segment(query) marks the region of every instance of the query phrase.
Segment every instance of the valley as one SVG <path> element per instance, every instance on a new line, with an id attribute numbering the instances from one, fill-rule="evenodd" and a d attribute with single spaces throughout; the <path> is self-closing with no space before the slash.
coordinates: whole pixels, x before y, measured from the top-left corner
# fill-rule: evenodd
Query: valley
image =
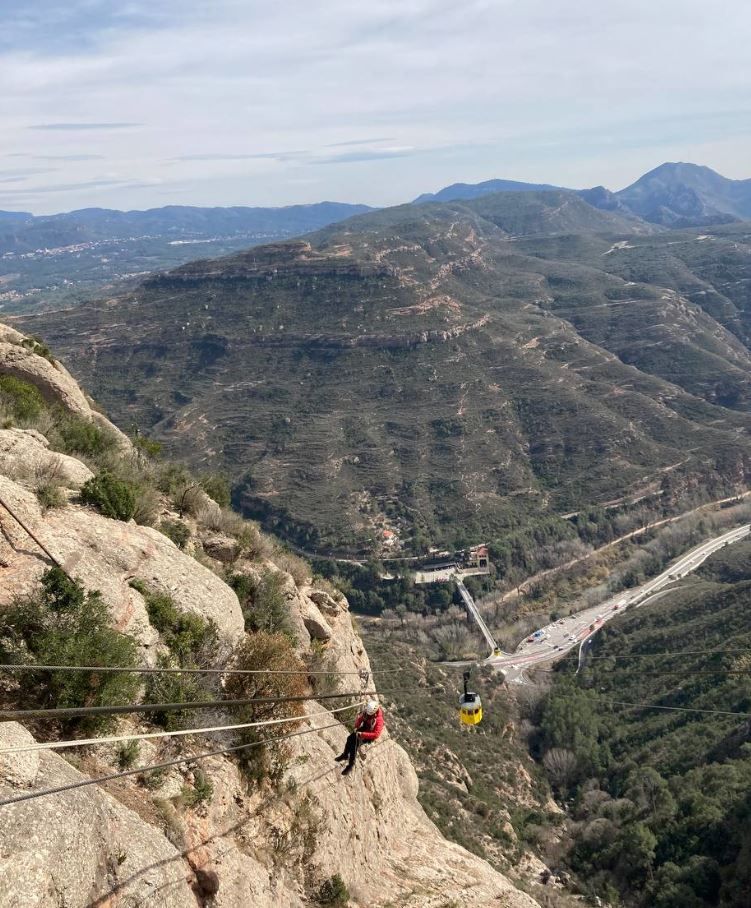
<path id="1" fill-rule="evenodd" d="M 376 672 L 397 672 L 406 688 L 379 686 L 392 733 L 405 745 L 420 774 L 422 806 L 444 834 L 513 877 L 543 905 L 568 908 L 582 898 L 646 908 L 657 890 L 630 875 L 614 851 L 631 854 L 647 881 L 653 872 L 670 892 L 687 893 L 696 881 L 674 870 L 657 844 L 666 831 L 644 805 L 645 776 L 634 774 L 634 740 L 620 740 L 620 710 L 653 705 L 639 695 L 650 674 L 607 695 L 597 663 L 611 639 L 661 627 L 643 655 L 661 659 L 674 617 L 719 563 L 747 545 L 751 371 L 751 234 L 748 223 L 716 223 L 670 231 L 620 209 L 605 210 L 566 190 L 537 188 L 397 207 L 363 214 L 295 240 L 284 239 L 138 277 L 105 298 L 14 318 L 14 324 L 47 341 L 141 447 L 188 463 L 204 488 L 216 489 L 249 518 L 314 560 L 316 598 L 345 593 Z M 460 666 L 470 664 L 487 716 L 471 737 L 455 728 Z M 445 552 L 462 567 L 462 582 L 416 583 L 431 578 L 425 565 Z M 712 842 L 684 846 L 696 866 L 712 858 L 714 892 L 721 891 L 723 867 Z M 307 612 L 312 660 L 326 670 L 329 632 Z M 275 599 L 262 619 L 249 612 L 246 621 L 285 622 L 286 605 Z M 649 759 L 663 779 L 678 803 L 678 786 L 655 752 Z M 205 538 L 195 557 L 242 544 Z M 703 626 L 705 638 L 718 639 L 724 617 Z M 219 573 L 240 593 L 245 585 L 225 567 Z M 25 348 L 44 356 L 45 345 L 28 339 Z M 281 562 L 302 573 L 293 555 L 283 552 Z M 694 709 L 670 698 L 655 705 Z M 673 734 L 670 716 L 659 728 Z"/>
<path id="2" fill-rule="evenodd" d="M 468 202 L 403 207 L 360 216 L 301 241 L 266 246 L 223 259 L 199 262 L 150 278 L 115 300 L 22 319 L 24 329 L 47 338 L 122 424 L 153 436 L 201 470 L 225 472 L 232 480 L 236 504 L 268 529 L 310 552 L 358 559 L 390 554 L 380 549 L 384 529 L 394 534 L 403 555 L 497 539 L 518 527 L 621 500 L 657 495 L 666 514 L 687 490 L 701 485 L 717 497 L 742 487 L 747 477 L 751 354 L 747 345 L 751 262 L 748 230 L 741 225 L 687 232 L 652 234 L 569 193 L 500 193 Z M 722 274 L 711 263 L 722 259 Z"/>
<path id="3" fill-rule="evenodd" d="M 290 237 L 367 210 L 367 206 L 323 203 L 316 205 L 271 209 L 249 208 L 195 208 L 172 206 L 160 209 L 127 212 L 90 209 L 42 217 L 0 211 L 0 313 L 66 308 L 108 293 L 119 292 L 154 271 L 187 263 L 199 254 L 215 256 Z"/>

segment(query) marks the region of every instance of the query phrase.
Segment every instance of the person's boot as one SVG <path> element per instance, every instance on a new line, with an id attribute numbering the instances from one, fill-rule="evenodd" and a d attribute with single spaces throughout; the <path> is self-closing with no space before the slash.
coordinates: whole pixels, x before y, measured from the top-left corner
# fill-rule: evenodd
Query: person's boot
<path id="1" fill-rule="evenodd" d="M 342 771 L 342 775 L 345 776 L 352 772 L 353 768 L 354 768 L 353 764 L 348 764 Z"/>
<path id="2" fill-rule="evenodd" d="M 342 762 L 347 759 L 347 755 L 346 752 L 334 758 L 336 762 Z"/>

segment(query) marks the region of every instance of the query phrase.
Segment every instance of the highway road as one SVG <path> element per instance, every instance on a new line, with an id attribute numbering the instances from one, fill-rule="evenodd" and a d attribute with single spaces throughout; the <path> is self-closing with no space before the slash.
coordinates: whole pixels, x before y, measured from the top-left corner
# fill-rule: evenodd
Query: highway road
<path id="1" fill-rule="evenodd" d="M 670 585 L 693 571 L 714 552 L 726 545 L 740 541 L 751 533 L 751 524 L 746 524 L 703 543 L 679 558 L 658 576 L 638 587 L 618 594 L 605 602 L 574 614 L 541 628 L 525 639 L 513 653 L 491 654 L 483 663 L 502 669 L 508 682 L 525 683 L 524 668 L 558 660 L 575 647 L 579 647 L 626 607 L 641 607 Z M 472 608 L 464 600 L 468 608 L 477 618 L 481 630 L 493 653 L 495 649 L 495 642 L 473 601 Z"/>

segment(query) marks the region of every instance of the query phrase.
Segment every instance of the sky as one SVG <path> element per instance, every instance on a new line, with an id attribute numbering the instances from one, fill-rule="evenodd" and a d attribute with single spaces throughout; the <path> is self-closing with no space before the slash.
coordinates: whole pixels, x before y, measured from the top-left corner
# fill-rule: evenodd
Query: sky
<path id="1" fill-rule="evenodd" d="M 450 0 L 117 0 L 32 0 L 0 3 L 0 208 L 43 214 L 92 206 L 132 209 L 169 205 L 280 205 L 331 200 L 389 206 L 452 183 L 506 178 L 581 188 L 601 184 L 618 190 L 665 160 L 703 163 L 732 178 L 751 178 L 751 5 L 745 0 Z"/>

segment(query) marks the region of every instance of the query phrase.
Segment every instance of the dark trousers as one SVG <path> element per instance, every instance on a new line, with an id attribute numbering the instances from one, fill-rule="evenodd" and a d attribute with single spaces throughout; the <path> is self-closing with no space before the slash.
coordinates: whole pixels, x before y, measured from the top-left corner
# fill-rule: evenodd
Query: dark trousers
<path id="1" fill-rule="evenodd" d="M 353 732 L 348 735 L 343 753 L 345 757 L 347 757 L 349 766 L 353 766 L 355 762 L 358 750 L 358 748 L 362 745 L 356 732 Z"/>

